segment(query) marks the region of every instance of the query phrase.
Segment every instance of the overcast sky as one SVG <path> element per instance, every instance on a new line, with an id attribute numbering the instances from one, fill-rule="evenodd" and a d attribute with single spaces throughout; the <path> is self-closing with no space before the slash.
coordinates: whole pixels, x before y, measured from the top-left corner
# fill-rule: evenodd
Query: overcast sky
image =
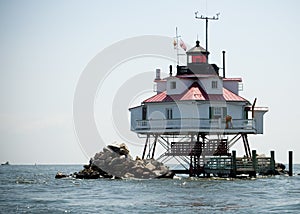
<path id="1" fill-rule="evenodd" d="M 205 41 L 204 22 L 194 18 L 194 11 L 204 15 L 213 16 L 220 11 L 220 19 L 209 23 L 209 42 L 210 60 L 221 67 L 221 51 L 226 50 L 227 77 L 242 77 L 245 86 L 241 95 L 252 102 L 257 97 L 257 106 L 269 106 L 269 111 L 265 116 L 265 135 L 250 137 L 251 148 L 268 155 L 270 150 L 275 150 L 276 161 L 286 162 L 289 149 L 294 151 L 294 161 L 300 164 L 300 140 L 298 136 L 300 129 L 299 73 L 300 2 L 295 0 L 281 1 L 262 1 L 258 0 L 246 1 L 231 0 L 172 1 L 79 1 L 75 0 L 65 1 L 34 1 L 0 0 L 0 154 L 0 162 L 10 161 L 12 163 L 85 163 L 89 160 L 84 151 L 83 142 L 79 142 L 75 132 L 73 118 L 73 102 L 75 90 L 82 73 L 91 60 L 99 53 L 119 41 L 142 35 L 175 36 L 175 27 L 178 27 L 179 33 L 187 44 L 194 44 L 197 37 L 203 45 Z M 104 138 L 107 144 L 120 139 L 111 123 L 113 98 L 122 83 L 134 74 L 152 71 L 159 67 L 166 71 L 170 60 L 146 57 L 132 60 L 115 67 L 113 73 L 104 80 L 102 91 L 105 97 L 95 98 L 95 120 L 98 121 L 100 132 L 104 120 L 106 129 Z M 143 140 L 138 139 L 135 143 L 129 146 L 133 156 L 141 155 Z M 138 103 L 143 100 L 136 95 L 133 103 Z M 118 108 L 127 109 L 133 106 L 118 106 Z M 149 79 L 149 88 L 152 88 L 152 79 Z M 99 104 L 107 106 L 100 111 Z"/>

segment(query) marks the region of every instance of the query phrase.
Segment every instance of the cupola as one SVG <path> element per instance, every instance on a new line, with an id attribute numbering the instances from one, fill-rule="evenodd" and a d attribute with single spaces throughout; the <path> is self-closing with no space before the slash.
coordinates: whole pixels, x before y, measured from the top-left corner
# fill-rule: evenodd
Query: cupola
<path id="1" fill-rule="evenodd" d="M 200 43 L 197 39 L 196 44 L 197 45 L 186 52 L 187 56 L 187 59 L 188 65 L 191 64 L 204 64 L 208 63 L 207 61 L 209 53 L 209 52 L 204 49 L 204 48 L 200 46 Z"/>

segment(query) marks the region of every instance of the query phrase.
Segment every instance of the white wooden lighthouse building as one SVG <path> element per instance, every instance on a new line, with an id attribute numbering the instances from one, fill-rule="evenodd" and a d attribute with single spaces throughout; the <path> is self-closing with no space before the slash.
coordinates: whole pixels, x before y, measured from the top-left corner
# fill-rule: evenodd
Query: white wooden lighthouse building
<path id="1" fill-rule="evenodd" d="M 196 40 L 196 45 L 186 52 L 187 58 L 187 66 L 177 66 L 175 73 L 170 65 L 170 72 L 169 76 L 165 78 L 161 78 L 159 69 L 156 70 L 156 76 L 155 81 L 157 94 L 143 101 L 140 106 L 134 107 L 129 109 L 131 114 L 131 130 L 142 136 L 146 137 L 145 147 L 143 153 L 143 158 L 153 158 L 155 153 L 156 143 L 160 143 L 166 151 L 159 158 L 165 160 L 172 158 L 188 163 L 195 170 L 200 168 L 210 156 L 221 155 L 229 155 L 229 151 L 230 147 L 241 139 L 244 144 L 246 156 L 251 156 L 250 148 L 247 135 L 252 134 L 263 134 L 263 116 L 268 110 L 264 108 L 255 107 L 255 100 L 253 104 L 239 95 L 239 89 L 242 82 L 242 78 L 225 78 L 225 70 L 222 76 L 219 75 L 219 68 L 217 65 L 208 63 L 208 57 L 209 53 Z"/>

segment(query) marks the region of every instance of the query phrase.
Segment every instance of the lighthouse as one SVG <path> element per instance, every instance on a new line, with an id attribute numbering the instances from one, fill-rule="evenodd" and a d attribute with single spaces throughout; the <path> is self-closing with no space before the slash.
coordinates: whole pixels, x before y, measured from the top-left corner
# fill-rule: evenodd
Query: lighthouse
<path id="1" fill-rule="evenodd" d="M 187 61 L 187 65 L 178 65 L 174 70 L 171 65 L 169 71 L 169 76 L 162 78 L 159 68 L 156 70 L 154 82 L 156 85 L 156 94 L 141 102 L 141 105 L 130 108 L 131 122 L 131 130 L 140 136 L 145 138 L 144 148 L 142 152 L 142 158 L 153 158 L 156 153 L 156 145 L 159 143 L 164 150 L 161 154 L 158 154 L 158 159 L 165 162 L 174 159 L 180 163 L 185 169 L 181 172 L 193 175 L 198 175 L 205 172 L 204 167 L 213 157 L 230 156 L 230 148 L 237 143 L 241 142 L 243 144 L 246 158 L 251 158 L 250 144 L 248 138 L 249 135 L 263 134 L 264 130 L 263 120 L 264 115 L 269 109 L 265 107 L 255 107 L 256 100 L 252 103 L 245 98 L 239 95 L 240 87 L 242 83 L 242 78 L 227 78 L 224 71 L 222 77 L 219 73 L 220 68 L 215 64 L 210 64 L 208 61 L 209 52 L 201 46 L 200 42 L 197 40 L 194 47 L 186 52 Z"/>

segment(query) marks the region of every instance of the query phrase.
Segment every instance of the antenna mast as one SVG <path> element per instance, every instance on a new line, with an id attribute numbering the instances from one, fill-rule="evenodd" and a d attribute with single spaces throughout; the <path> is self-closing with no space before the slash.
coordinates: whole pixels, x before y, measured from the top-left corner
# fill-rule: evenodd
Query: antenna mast
<path id="1" fill-rule="evenodd" d="M 177 60 L 177 65 L 179 65 L 179 47 L 178 49 L 179 41 L 178 40 L 181 36 L 178 35 L 178 31 L 176 26 L 176 38 L 175 36 L 176 41 L 176 45 L 175 48 L 176 46 Z"/>
<path id="2" fill-rule="evenodd" d="M 216 16 L 210 17 L 201 15 L 199 18 L 198 14 L 198 10 L 196 13 L 195 11 L 195 18 L 198 19 L 205 19 L 206 21 L 206 50 L 208 53 L 208 20 L 218 20 L 219 18 L 220 13 L 217 13 Z M 207 56 L 207 61 L 208 59 L 208 54 Z"/>

